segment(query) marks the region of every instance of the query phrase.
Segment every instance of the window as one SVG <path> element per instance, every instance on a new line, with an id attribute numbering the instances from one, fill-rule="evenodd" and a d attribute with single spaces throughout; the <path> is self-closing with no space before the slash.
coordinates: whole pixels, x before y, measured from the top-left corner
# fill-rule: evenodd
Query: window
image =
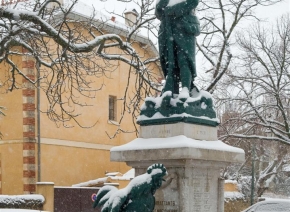
<path id="1" fill-rule="evenodd" d="M 117 121 L 117 116 L 116 118 L 117 110 L 117 98 L 114 96 L 109 96 L 109 120 Z"/>

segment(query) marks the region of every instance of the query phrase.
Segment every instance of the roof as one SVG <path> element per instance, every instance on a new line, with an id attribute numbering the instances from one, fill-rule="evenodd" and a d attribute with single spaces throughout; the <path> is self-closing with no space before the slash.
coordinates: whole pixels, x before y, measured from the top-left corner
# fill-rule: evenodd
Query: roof
<path id="1" fill-rule="evenodd" d="M 139 14 L 135 8 L 129 8 L 131 9 L 126 9 L 124 12 L 124 14 L 131 13 L 135 14 L 137 17 Z"/>
<path id="2" fill-rule="evenodd" d="M 119 172 L 110 172 L 106 173 L 106 176 L 118 176 L 123 175 Z"/>
<path id="3" fill-rule="evenodd" d="M 94 24 L 102 26 L 102 29 L 110 33 L 116 34 L 120 36 L 126 37 L 126 36 L 131 28 L 130 26 L 126 26 L 125 23 L 117 21 L 112 21 L 111 18 L 99 11 L 95 11 L 94 8 L 83 3 L 79 2 L 76 7 L 73 8 L 72 12 L 69 13 L 67 17 L 74 20 L 87 21 L 91 19 L 91 15 L 94 14 Z M 156 47 L 152 41 L 147 37 L 149 36 L 142 35 L 141 31 L 136 32 L 131 38 L 135 41 L 139 42 L 143 44 L 148 45 L 149 49 L 157 56 L 159 55 L 158 51 Z M 55 18 L 60 18 L 64 15 L 58 14 L 59 17 Z M 137 13 L 136 9 L 132 9 L 131 13 L 132 12 L 136 11 Z"/>
<path id="4" fill-rule="evenodd" d="M 135 169 L 131 169 L 123 175 L 119 172 L 110 172 L 106 174 L 106 177 L 100 178 L 93 180 L 88 181 L 72 185 L 72 187 L 88 187 L 101 186 L 111 184 L 117 185 L 119 183 L 115 182 L 111 182 L 111 180 L 125 180 L 129 181 L 135 177 Z"/>
<path id="5" fill-rule="evenodd" d="M 121 36 L 125 37 L 129 31 L 129 27 L 120 24 L 120 22 L 114 22 L 110 20 L 111 19 L 105 20 L 95 19 L 95 24 L 98 25 L 102 25 L 102 29 L 108 32 Z M 134 34 L 132 37 L 132 39 L 138 42 L 145 44 L 149 46 L 151 51 L 156 55 L 158 55 L 159 54 L 157 50 L 157 49 L 153 43 L 149 38 L 144 36 L 140 34 Z M 74 11 L 67 15 L 68 18 L 76 20 L 80 20 L 84 21 L 89 20 L 90 17 L 87 16 L 83 14 Z"/>

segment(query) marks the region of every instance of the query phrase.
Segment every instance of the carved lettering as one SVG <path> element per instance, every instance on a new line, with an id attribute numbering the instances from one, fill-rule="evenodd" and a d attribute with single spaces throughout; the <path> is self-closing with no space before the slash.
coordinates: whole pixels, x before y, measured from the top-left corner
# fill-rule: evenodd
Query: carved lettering
<path id="1" fill-rule="evenodd" d="M 170 129 L 161 129 L 160 131 L 159 129 L 159 134 L 170 134 L 171 133 Z"/>
<path id="2" fill-rule="evenodd" d="M 200 130 L 196 132 L 198 133 L 196 134 L 201 135 L 206 135 L 207 134 L 206 131 Z"/>
<path id="3" fill-rule="evenodd" d="M 155 204 L 157 205 L 161 205 L 174 206 L 176 205 L 175 201 L 156 201 Z"/>
<path id="4" fill-rule="evenodd" d="M 212 178 L 213 177 L 206 175 L 208 174 L 199 174 L 198 176 L 194 176 L 191 183 L 193 186 L 193 210 L 197 212 L 197 211 L 208 212 L 211 210 L 210 197 L 210 187 L 208 183 Z"/>

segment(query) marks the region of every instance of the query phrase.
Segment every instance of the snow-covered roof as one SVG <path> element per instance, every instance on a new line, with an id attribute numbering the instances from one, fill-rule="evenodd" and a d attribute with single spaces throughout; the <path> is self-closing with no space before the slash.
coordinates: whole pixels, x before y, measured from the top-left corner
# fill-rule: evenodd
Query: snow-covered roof
<path id="1" fill-rule="evenodd" d="M 88 181 L 77 184 L 72 185 L 72 187 L 90 187 L 98 185 L 103 184 L 106 182 L 107 182 L 108 177 L 103 177 L 105 178 L 100 178 L 93 180 Z"/>
<path id="2" fill-rule="evenodd" d="M 74 20 L 78 20 L 85 21 L 91 19 L 92 15 L 94 15 L 94 20 L 96 25 L 98 25 L 102 26 L 102 29 L 110 33 L 116 34 L 120 36 L 126 36 L 130 30 L 131 28 L 132 27 L 126 25 L 125 20 L 121 20 L 124 22 L 120 22 L 116 20 L 112 22 L 111 17 L 110 17 L 104 14 L 100 11 L 96 11 L 93 7 L 79 1 L 73 8 L 72 11 L 67 17 Z M 144 44 L 149 46 L 150 49 L 157 57 L 158 53 L 157 49 L 152 41 L 146 35 L 142 35 L 142 30 L 139 30 L 131 37 L 133 40 Z M 28 2 L 18 2 L 17 5 L 17 9 L 19 9 L 23 8 L 27 9 L 25 6 L 26 3 L 32 1 L 30 0 L 26 1 Z M 64 7 L 69 7 L 71 3 L 70 0 L 64 0 Z M 64 16 L 62 15 L 64 14 L 60 13 L 54 17 L 56 18 L 54 19 L 60 19 Z M 11 3 L 13 4 L 9 4 L 5 7 L 11 8 L 15 6 L 15 3 Z M 131 11 L 135 11 L 138 12 L 135 9 Z"/>
<path id="3" fill-rule="evenodd" d="M 88 187 L 97 186 L 108 185 L 108 184 L 112 185 L 112 183 L 115 185 L 119 185 L 118 184 L 117 182 L 110 182 L 112 180 L 127 180 L 129 181 L 135 177 L 135 169 L 131 169 L 123 175 L 119 172 L 110 172 L 106 174 L 106 177 L 100 178 L 93 180 L 88 181 L 77 184 L 72 185 L 72 187 Z M 116 176 L 119 175 L 121 176 Z"/>
<path id="4" fill-rule="evenodd" d="M 123 175 L 123 177 L 127 177 L 131 178 L 131 179 L 135 177 L 135 169 L 133 168 L 131 169 Z"/>
<path id="5" fill-rule="evenodd" d="M 119 172 L 110 172 L 106 173 L 106 176 L 112 176 L 123 175 Z"/>
<path id="6" fill-rule="evenodd" d="M 225 182 L 223 183 L 228 184 L 226 183 L 233 184 L 237 184 L 237 181 L 235 180 L 225 180 Z"/>
<path id="7" fill-rule="evenodd" d="M 102 25 L 102 29 L 110 33 L 117 34 L 117 35 L 125 37 L 129 31 L 129 27 L 124 25 L 125 24 L 120 24 L 120 22 L 116 21 L 115 22 L 110 19 L 105 19 L 107 20 L 101 19 L 94 19 L 94 20 L 96 23 L 96 25 Z M 144 44 L 149 46 L 151 51 L 157 56 L 158 54 L 158 52 L 155 46 L 151 40 L 147 37 L 140 34 L 140 32 L 138 33 L 133 35 L 131 38 L 136 41 Z M 71 19 L 78 20 L 82 20 L 84 21 L 89 19 L 90 17 L 82 13 L 78 13 L 77 11 L 72 11 L 67 17 Z"/>
<path id="8" fill-rule="evenodd" d="M 124 14 L 131 13 L 132 13 L 138 16 L 139 15 L 136 9 L 134 8 L 128 8 L 130 9 L 126 9 L 124 12 Z"/>
<path id="9" fill-rule="evenodd" d="M 131 27 L 125 24 L 125 19 L 122 23 L 116 20 L 112 22 L 111 17 L 107 16 L 100 11 L 95 11 L 94 8 L 82 2 L 78 2 L 76 7 L 74 7 L 72 11 L 67 17 L 74 20 L 82 20 L 84 21 L 90 19 L 92 14 L 94 14 L 94 20 L 96 25 L 98 25 L 102 26 L 102 29 L 110 33 L 116 34 L 120 36 L 124 36 L 125 37 L 128 33 L 130 31 Z M 138 30 L 131 38 L 136 41 L 144 44 L 149 46 L 151 51 L 157 56 L 159 54 L 157 49 L 152 41 L 146 35 L 146 33 L 142 34 L 142 30 Z M 135 9 L 134 10 L 137 12 Z"/>
<path id="10" fill-rule="evenodd" d="M 241 192 L 233 191 L 228 191 L 224 192 L 224 197 L 225 201 L 230 200 L 243 199 L 244 197 L 244 196 Z"/>

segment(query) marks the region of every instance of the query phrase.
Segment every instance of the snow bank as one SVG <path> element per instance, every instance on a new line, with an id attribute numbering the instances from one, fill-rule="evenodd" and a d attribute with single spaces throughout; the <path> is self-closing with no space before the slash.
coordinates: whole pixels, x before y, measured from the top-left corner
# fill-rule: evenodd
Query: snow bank
<path id="1" fill-rule="evenodd" d="M 33 194 L 35 195 L 0 195 L 0 208 L 20 208 L 33 209 L 37 209 L 42 208 L 43 204 L 45 200 L 43 196 L 41 195 Z"/>
<path id="2" fill-rule="evenodd" d="M 244 195 L 240 192 L 235 191 L 231 192 L 228 191 L 224 192 L 224 197 L 225 201 L 231 200 L 244 199 Z"/>
<path id="3" fill-rule="evenodd" d="M 38 195 L 36 194 L 34 195 L 0 195 L 0 204 L 7 203 L 23 202 L 28 201 L 35 201 L 42 202 L 42 204 L 45 200 L 43 196 L 42 195 Z"/>

